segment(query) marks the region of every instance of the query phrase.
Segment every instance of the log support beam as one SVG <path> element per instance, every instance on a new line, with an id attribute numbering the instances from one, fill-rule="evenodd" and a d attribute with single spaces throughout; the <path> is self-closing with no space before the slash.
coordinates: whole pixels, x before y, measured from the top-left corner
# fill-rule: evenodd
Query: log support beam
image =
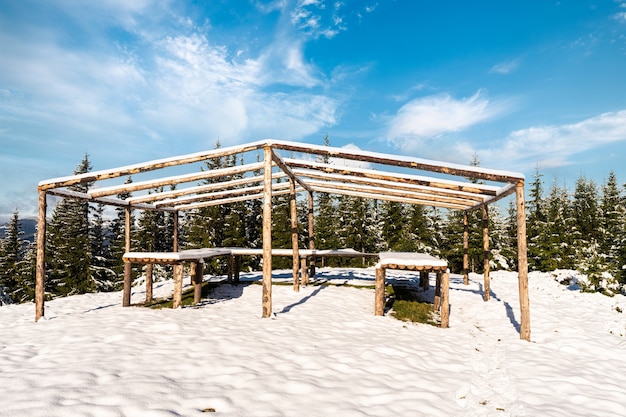
<path id="1" fill-rule="evenodd" d="M 463 265 L 464 285 L 469 285 L 469 229 L 468 212 L 463 210 Z"/>
<path id="2" fill-rule="evenodd" d="M 489 235 L 489 231 L 488 206 L 483 204 L 482 209 L 483 237 L 483 251 L 484 273 L 484 288 L 483 295 L 484 301 L 488 301 L 490 298 L 490 263 L 489 265 L 490 257 Z"/>
<path id="3" fill-rule="evenodd" d="M 314 196 L 312 190 L 308 194 L 308 225 L 309 249 L 314 251 L 315 247 L 315 243 L 314 236 L 315 236 L 314 229 Z M 315 276 L 315 257 L 309 257 L 309 270 L 307 274 L 307 279 L 306 284 L 308 284 L 310 276 Z"/>
<path id="4" fill-rule="evenodd" d="M 379 266 L 374 270 L 376 271 L 375 280 L 375 307 L 374 312 L 376 316 L 380 316 L 384 315 L 385 296 L 384 291 L 385 293 L 386 268 Z"/>
<path id="5" fill-rule="evenodd" d="M 204 271 L 204 262 L 200 261 L 201 262 L 191 262 L 191 272 L 194 289 L 194 299 L 193 304 L 195 305 L 199 304 L 201 300 L 202 286 Z"/>
<path id="6" fill-rule="evenodd" d="M 298 225 L 297 212 L 296 189 L 295 181 L 291 178 L 290 183 L 290 215 L 291 227 L 292 249 L 292 258 L 293 264 L 292 268 L 293 282 L 293 289 L 295 292 L 299 292 L 300 284 L 299 269 L 300 271 L 300 263 L 298 239 Z"/>
<path id="7" fill-rule="evenodd" d="M 123 294 L 122 306 L 126 307 L 130 306 L 131 300 L 132 272 L 132 264 L 129 262 L 124 262 L 124 271 Z M 130 253 L 131 249 L 131 208 L 127 207 L 125 210 L 125 251 Z"/>
<path id="8" fill-rule="evenodd" d="M 262 291 L 262 318 L 269 318 L 272 314 L 272 221 L 272 148 L 267 144 L 264 148 L 264 174 L 263 221 L 262 241 L 263 249 L 263 268 Z"/>
<path id="9" fill-rule="evenodd" d="M 528 261 L 527 254 L 526 217 L 524 193 L 524 181 L 517 182 L 516 191 L 517 223 L 518 257 L 518 273 L 519 295 L 521 319 L 520 326 L 520 339 L 530 341 L 530 317 L 529 304 L 528 281 Z"/>
<path id="10" fill-rule="evenodd" d="M 146 295 L 145 302 L 147 303 L 152 302 L 153 298 L 153 264 L 149 263 L 147 263 L 145 269 L 145 277 Z"/>
<path id="11" fill-rule="evenodd" d="M 182 298 L 183 276 L 183 263 L 174 264 L 174 284 L 173 303 L 172 308 L 175 309 L 181 307 L 182 303 Z"/>
<path id="12" fill-rule="evenodd" d="M 37 322 L 40 318 L 44 316 L 45 284 L 46 266 L 45 262 L 46 250 L 46 233 L 47 223 L 46 219 L 47 203 L 47 195 L 45 191 L 39 190 L 38 203 L 38 220 L 37 235 L 36 258 L 35 300 L 36 308 L 35 321 Z"/>

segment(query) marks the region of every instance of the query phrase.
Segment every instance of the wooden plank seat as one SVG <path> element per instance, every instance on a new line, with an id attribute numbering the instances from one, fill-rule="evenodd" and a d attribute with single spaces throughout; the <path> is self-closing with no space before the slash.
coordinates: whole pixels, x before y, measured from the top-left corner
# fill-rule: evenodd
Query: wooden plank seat
<path id="1" fill-rule="evenodd" d="M 416 271 L 420 271 L 420 283 L 423 288 L 427 289 L 429 285 L 428 280 L 428 273 L 432 272 L 436 273 L 436 279 L 434 303 L 434 309 L 441 312 L 441 322 L 440 327 L 447 328 L 449 324 L 449 273 L 447 261 L 435 257 L 424 253 L 404 252 L 381 252 L 379 255 L 379 261 L 376 267 L 375 302 L 375 315 L 383 316 L 384 312 L 385 297 L 384 292 L 386 276 L 386 269 L 407 270 Z"/>

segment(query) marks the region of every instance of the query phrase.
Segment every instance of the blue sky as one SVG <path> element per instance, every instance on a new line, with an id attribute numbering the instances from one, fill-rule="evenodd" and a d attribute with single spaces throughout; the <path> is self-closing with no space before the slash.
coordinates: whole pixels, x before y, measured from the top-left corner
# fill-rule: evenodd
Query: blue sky
<path id="1" fill-rule="evenodd" d="M 626 177 L 626 0 L 564 1 L 365 0 L 353 1 L 294 0 L 186 1 L 146 0 L 54 1 L 0 0 L 0 221 L 17 208 L 23 218 L 36 213 L 36 185 L 40 180 L 71 174 L 87 151 L 95 170 L 213 148 L 218 138 L 224 146 L 271 138 L 322 144 L 327 133 L 333 146 L 355 145 L 363 149 L 466 164 L 476 155 L 483 166 L 524 172 L 530 178 L 539 166 L 549 187 L 552 177 L 571 186 L 581 174 L 601 184 L 612 169 L 622 183 Z"/>

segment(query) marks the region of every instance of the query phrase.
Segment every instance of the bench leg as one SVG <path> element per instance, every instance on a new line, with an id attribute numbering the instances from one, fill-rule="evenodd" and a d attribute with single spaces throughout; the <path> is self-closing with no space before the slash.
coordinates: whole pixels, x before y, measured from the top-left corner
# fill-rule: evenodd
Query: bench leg
<path id="1" fill-rule="evenodd" d="M 375 310 L 374 312 L 376 316 L 380 316 L 384 315 L 384 304 L 385 298 L 384 294 L 385 284 L 386 269 L 382 267 L 378 267 L 376 270 L 375 293 Z"/>
<path id="2" fill-rule="evenodd" d="M 441 328 L 447 328 L 449 324 L 449 274 L 447 271 L 442 274 L 441 285 Z"/>
<path id="3" fill-rule="evenodd" d="M 131 300 L 131 296 L 132 274 L 132 264 L 129 262 L 124 262 L 124 277 L 123 290 L 123 294 L 122 307 L 126 307 L 130 306 Z"/>
<path id="4" fill-rule="evenodd" d="M 239 284 L 240 278 L 241 256 L 235 256 L 234 261 L 234 282 L 235 284 Z"/>
<path id="5" fill-rule="evenodd" d="M 306 257 L 302 257 L 304 258 L 301 258 L 301 269 L 300 267 L 302 278 L 302 284 L 304 285 L 308 285 L 309 283 L 309 273 L 308 268 L 307 261 Z"/>
<path id="6" fill-rule="evenodd" d="M 435 311 L 439 311 L 439 310 L 441 306 L 441 289 L 442 273 L 438 271 L 436 274 L 435 297 L 434 295 L 434 307 Z"/>
<path id="7" fill-rule="evenodd" d="M 153 298 L 153 264 L 146 264 L 145 274 L 146 278 L 145 277 L 146 281 L 145 283 L 146 287 L 146 297 L 145 302 L 148 303 L 152 302 Z"/>
<path id="8" fill-rule="evenodd" d="M 227 281 L 230 285 L 231 284 L 233 283 L 234 261 L 234 255 L 230 255 L 228 258 L 228 270 Z"/>
<path id="9" fill-rule="evenodd" d="M 193 304 L 196 305 L 200 303 L 201 299 L 202 288 L 203 276 L 203 268 L 204 262 L 195 262 L 191 264 L 191 271 L 194 288 L 194 300 Z"/>
<path id="10" fill-rule="evenodd" d="M 174 286 L 173 303 L 172 308 L 176 309 L 181 306 L 182 302 L 182 292 L 183 270 L 183 265 L 179 263 L 174 265 Z"/>
<path id="11" fill-rule="evenodd" d="M 429 273 L 426 271 L 420 271 L 420 285 L 423 291 L 427 291 L 429 288 Z"/>

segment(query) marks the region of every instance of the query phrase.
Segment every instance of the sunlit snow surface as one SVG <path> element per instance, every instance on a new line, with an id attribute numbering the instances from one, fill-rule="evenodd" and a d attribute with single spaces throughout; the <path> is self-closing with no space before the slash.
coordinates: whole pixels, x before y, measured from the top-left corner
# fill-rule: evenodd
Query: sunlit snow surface
<path id="1" fill-rule="evenodd" d="M 531 343 L 519 340 L 519 311 L 516 273 L 493 272 L 491 301 L 482 302 L 482 275 L 472 275 L 468 287 L 457 274 L 450 277 L 450 329 L 400 322 L 390 316 L 374 317 L 374 289 L 345 286 L 306 286 L 297 293 L 289 286 L 273 286 L 274 318 L 261 319 L 261 286 L 249 282 L 260 279 L 259 274 L 244 274 L 241 286 L 222 285 L 198 308 L 154 310 L 139 307 L 121 308 L 121 293 L 105 293 L 68 297 L 46 303 L 46 317 L 35 324 L 33 304 L 0 306 L 0 416 L 98 416 L 202 416 L 208 413 L 225 416 L 556 416 L 626 416 L 626 297 L 581 293 L 558 284 L 549 274 L 530 273 Z M 374 269 L 318 269 L 317 280 L 339 283 L 373 285 Z M 419 281 L 418 273 L 388 270 L 388 279 Z M 168 280 L 154 289 L 157 296 L 169 295 L 174 285 Z M 145 295 L 142 287 L 134 287 L 133 302 L 141 302 Z M 287 280 L 286 270 L 275 273 L 276 281 Z"/>

